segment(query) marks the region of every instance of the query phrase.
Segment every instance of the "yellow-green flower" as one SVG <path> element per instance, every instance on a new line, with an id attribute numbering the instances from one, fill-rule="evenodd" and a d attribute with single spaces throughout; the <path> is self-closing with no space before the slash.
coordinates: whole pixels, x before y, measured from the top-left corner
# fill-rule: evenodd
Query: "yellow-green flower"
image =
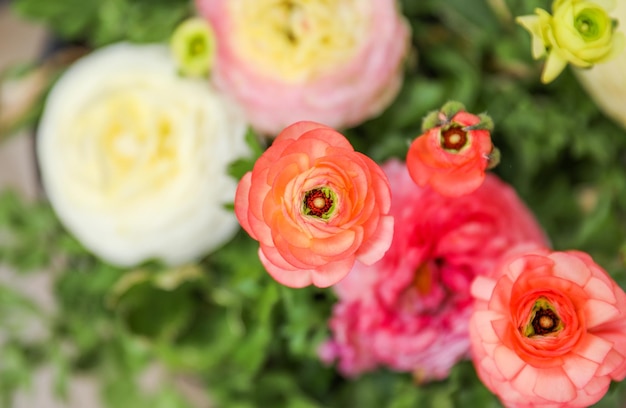
<path id="1" fill-rule="evenodd" d="M 205 19 L 198 18 L 190 18 L 181 23 L 176 29 L 171 37 L 170 46 L 181 73 L 186 76 L 204 76 L 208 74 L 213 64 L 215 47 L 215 39 L 213 31 Z"/>
<path id="2" fill-rule="evenodd" d="M 535 59 L 547 57 L 541 79 L 543 83 L 549 83 L 559 75 L 568 63 L 584 68 L 606 61 L 624 48 L 624 35 L 615 31 L 617 22 L 611 19 L 607 12 L 610 7 L 610 1 L 594 0 L 554 0 L 552 7 L 553 15 L 542 9 L 535 9 L 535 15 L 517 17 L 516 21 L 532 34 L 532 54 Z"/>

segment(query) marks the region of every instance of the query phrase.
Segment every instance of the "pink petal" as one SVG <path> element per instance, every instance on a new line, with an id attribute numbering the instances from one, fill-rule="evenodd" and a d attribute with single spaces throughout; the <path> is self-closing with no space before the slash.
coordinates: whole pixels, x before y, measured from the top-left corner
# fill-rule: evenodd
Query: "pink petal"
<path id="1" fill-rule="evenodd" d="M 591 272 L 585 263 L 576 257 L 575 257 L 563 252 L 554 252 L 548 256 L 555 261 L 555 265 L 553 267 L 553 272 L 554 276 L 560 277 L 574 282 L 583 288 L 591 277 Z"/>
<path id="2" fill-rule="evenodd" d="M 606 376 L 595 376 L 587 385 L 584 390 L 588 394 L 596 397 L 593 402 L 599 401 L 605 394 L 608 390 L 611 381 L 610 377 Z"/>
<path id="3" fill-rule="evenodd" d="M 487 356 L 481 360 L 479 364 L 480 364 L 485 373 L 490 376 L 492 381 L 496 381 L 500 382 L 506 380 L 503 376 L 495 362 L 491 357 Z"/>
<path id="4" fill-rule="evenodd" d="M 316 139 L 323 142 L 335 147 L 349 150 L 350 152 L 355 151 L 353 147 L 344 135 L 343 135 L 334 129 L 330 127 L 325 126 L 318 129 L 311 129 L 306 132 L 301 136 L 306 139 L 309 138 Z"/>
<path id="5" fill-rule="evenodd" d="M 539 370 L 530 365 L 527 364 L 511 382 L 511 384 L 520 394 L 528 396 L 532 395 L 532 391 L 535 387 L 539 374 Z"/>
<path id="6" fill-rule="evenodd" d="M 310 240 L 310 251 L 320 256 L 332 258 L 341 255 L 353 246 L 357 237 L 357 233 L 353 230 L 345 230 L 326 238 L 314 238 Z"/>
<path id="7" fill-rule="evenodd" d="M 493 291 L 496 286 L 496 280 L 482 276 L 477 276 L 474 280 L 471 286 L 471 293 L 473 297 L 480 300 L 489 301 L 492 295 Z"/>
<path id="8" fill-rule="evenodd" d="M 482 311 L 475 311 L 473 317 L 472 317 L 475 330 L 480 337 L 483 343 L 498 343 L 501 342 L 493 328 L 492 321 L 501 317 L 500 314 L 493 311 L 487 310 Z"/>
<path id="9" fill-rule="evenodd" d="M 261 249 L 259 249 L 259 258 L 269 274 L 278 282 L 286 286 L 294 288 L 301 288 L 309 285 L 312 283 L 311 272 L 310 270 L 289 270 L 283 269 L 272 263 L 266 257 Z"/>
<path id="10" fill-rule="evenodd" d="M 240 224 L 244 230 L 254 238 L 253 234 L 250 227 L 248 219 L 249 203 L 249 195 L 251 184 L 252 173 L 248 171 L 241 179 L 237 187 L 234 204 L 234 208 L 235 214 Z"/>
<path id="11" fill-rule="evenodd" d="M 600 364 L 602 363 L 612 347 L 612 343 L 592 334 L 587 332 L 580 341 L 579 345 L 574 352 L 580 356 Z"/>
<path id="12" fill-rule="evenodd" d="M 282 130 L 279 135 L 275 139 L 275 141 L 290 139 L 297 139 L 305 133 L 312 130 L 319 129 L 332 129 L 327 126 L 316 122 L 310 121 L 300 121 L 290 125 Z"/>
<path id="13" fill-rule="evenodd" d="M 600 376 L 609 375 L 612 377 L 616 377 L 615 372 L 617 370 L 619 371 L 624 363 L 625 357 L 618 352 L 614 349 L 612 349 L 607 356 L 604 361 L 600 366 L 596 374 L 596 375 Z M 618 378 L 613 378 L 619 381 L 624 378 L 619 378 L 621 376 L 617 376 Z"/>
<path id="14" fill-rule="evenodd" d="M 316 286 L 322 288 L 328 287 L 337 283 L 347 276 L 351 271 L 355 261 L 355 257 L 349 257 L 339 261 L 330 263 L 324 266 L 312 271 L 312 283 Z"/>
<path id="15" fill-rule="evenodd" d="M 362 263 L 366 265 L 372 265 L 381 259 L 390 247 L 392 242 L 394 231 L 394 218 L 391 216 L 384 216 L 380 219 L 378 228 L 375 234 L 367 241 L 363 243 L 357 252 L 357 259 Z"/>
<path id="16" fill-rule="evenodd" d="M 591 298 L 600 299 L 610 303 L 615 303 L 616 299 L 612 288 L 603 281 L 593 276 L 587 283 L 584 288 L 585 291 Z"/>
<path id="17" fill-rule="evenodd" d="M 554 368 L 550 369 L 544 369 L 538 370 L 538 376 L 533 390 L 536 395 L 549 401 L 564 403 L 571 401 L 576 398 L 577 394 L 576 389 L 568 377 L 561 368 Z"/>
<path id="18" fill-rule="evenodd" d="M 509 264 L 507 268 L 508 275 L 514 283 L 526 268 L 526 261 L 525 257 L 521 257 L 516 259 Z"/>
<path id="19" fill-rule="evenodd" d="M 584 306 L 584 312 L 587 328 L 590 329 L 601 324 L 612 320 L 620 315 L 620 311 L 614 306 L 601 300 L 593 299 L 588 299 Z"/>
<path id="20" fill-rule="evenodd" d="M 564 360 L 563 369 L 574 385 L 580 388 L 585 387 L 595 374 L 599 366 L 598 364 L 577 355 L 571 355 Z"/>
<path id="21" fill-rule="evenodd" d="M 507 380 L 510 380 L 516 376 L 522 369 L 526 364 L 517 354 L 507 347 L 503 345 L 499 345 L 494 352 L 494 360 L 500 371 Z"/>
<path id="22" fill-rule="evenodd" d="M 263 252 L 264 256 L 268 261 L 270 263 L 283 270 L 294 271 L 301 269 L 309 269 L 307 268 L 303 268 L 293 264 L 282 255 L 275 247 L 267 245 L 261 245 L 259 249 Z"/>

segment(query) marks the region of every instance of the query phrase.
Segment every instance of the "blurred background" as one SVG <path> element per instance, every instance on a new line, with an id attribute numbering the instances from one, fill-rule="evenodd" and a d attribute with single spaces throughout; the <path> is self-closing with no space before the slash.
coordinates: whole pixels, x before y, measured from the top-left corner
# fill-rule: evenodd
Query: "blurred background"
<path id="1" fill-rule="evenodd" d="M 24 20 L 11 11 L 8 1 L 0 1 L 0 73 L 12 66 L 29 63 L 37 59 L 45 49 L 48 39 L 46 30 L 40 25 Z M 97 386 L 94 380 L 85 376 L 73 378 L 69 390 L 67 402 L 61 402 L 55 396 L 54 371 L 49 367 L 43 366 L 34 374 L 30 386 L 17 394 L 11 408 L 98 408 Z M 33 200 L 40 194 L 35 167 L 32 130 L 23 130 L 0 144 L 0 191 L 12 188 L 28 199 Z M 42 308 L 52 313 L 55 307 L 52 291 L 52 276 L 44 271 L 26 275 L 17 274 L 5 265 L 0 265 L 0 282 L 22 293 Z M 8 87 L 1 87 L 0 92 L 2 102 L 1 107 L 5 113 L 20 102 L 20 89 Z M 25 331 L 25 335 L 36 341 L 37 336 L 42 334 L 43 325 L 34 325 Z M 0 324 L 0 342 L 3 342 L 3 325 Z M 9 363 L 4 359 L 0 365 Z"/>

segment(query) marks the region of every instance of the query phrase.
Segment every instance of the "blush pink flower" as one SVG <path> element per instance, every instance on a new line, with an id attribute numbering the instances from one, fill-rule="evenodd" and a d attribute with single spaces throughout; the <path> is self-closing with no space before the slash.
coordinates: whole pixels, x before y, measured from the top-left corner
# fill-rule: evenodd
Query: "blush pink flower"
<path id="1" fill-rule="evenodd" d="M 607 391 L 611 380 L 622 380 L 626 375 L 626 294 L 587 254 L 575 251 L 559 252 L 540 250 L 517 255 L 507 260 L 494 270 L 492 275 L 478 277 L 472 286 L 472 293 L 476 299 L 476 309 L 470 322 L 470 335 L 474 364 L 479 376 L 486 386 L 500 398 L 506 407 L 586 407 L 600 400 Z"/>
<path id="2" fill-rule="evenodd" d="M 217 42 L 217 52 L 212 77 L 217 88 L 237 101 L 246 113 L 250 122 L 258 131 L 273 135 L 289 124 L 302 120 L 318 121 L 334 128 L 353 126 L 380 113 L 395 98 L 403 79 L 403 62 L 409 48 L 410 34 L 409 25 L 398 10 L 396 0 L 381 0 L 361 1 L 355 0 L 312 2 L 293 0 L 278 2 L 271 0 L 195 0 L 199 13 L 208 20 L 214 29 Z"/>
<path id="3" fill-rule="evenodd" d="M 368 157 L 355 151 L 345 137 L 331 128 L 312 122 L 298 122 L 284 129 L 240 182 L 235 196 L 235 213 L 242 227 L 260 243 L 259 256 L 268 273 L 281 284 L 292 287 L 302 287 L 312 284 L 321 288 L 333 285 L 347 275 L 356 261 L 371 265 L 379 260 L 390 246 L 393 233 L 393 218 L 388 214 L 390 206 L 390 188 L 386 177 L 378 165 Z"/>
<path id="4" fill-rule="evenodd" d="M 420 186 L 430 186 L 441 194 L 449 196 L 458 196 L 470 193 L 479 187 L 485 178 L 485 171 L 496 165 L 499 158 L 499 154 L 492 144 L 490 132 L 492 128 L 492 120 L 483 115 L 479 116 L 466 112 L 461 104 L 454 104 L 453 109 L 446 109 L 450 104 L 445 105 L 441 111 L 431 113 L 431 117 L 425 119 L 424 133 L 413 141 L 407 155 L 407 166 L 412 179 Z"/>
<path id="5" fill-rule="evenodd" d="M 469 347 L 468 323 L 472 310 L 471 283 L 477 275 L 487 274 L 503 254 L 516 244 L 547 246 L 544 234 L 531 214 L 512 189 L 493 175 L 488 175 L 483 185 L 471 194 L 456 198 L 443 196 L 432 189 L 421 188 L 412 181 L 404 164 L 392 160 L 382 166 L 389 179 L 393 197 L 390 214 L 396 219 L 392 246 L 380 261 L 370 266 L 357 264 L 346 278 L 334 287 L 339 299 L 329 325 L 334 337 L 320 348 L 320 357 L 327 362 L 338 360 L 338 368 L 344 375 L 354 376 L 383 365 L 397 371 L 413 372 L 419 381 L 445 378 L 454 364 L 468 355 Z"/>

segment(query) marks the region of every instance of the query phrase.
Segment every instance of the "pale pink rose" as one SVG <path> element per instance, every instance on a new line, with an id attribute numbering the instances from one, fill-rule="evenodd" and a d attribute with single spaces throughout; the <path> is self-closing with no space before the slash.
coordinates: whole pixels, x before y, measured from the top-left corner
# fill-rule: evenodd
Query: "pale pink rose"
<path id="1" fill-rule="evenodd" d="M 195 0 L 200 14 L 209 20 L 216 34 L 217 50 L 212 78 L 217 88 L 237 101 L 246 113 L 249 121 L 260 132 L 274 135 L 289 124 L 303 120 L 316 121 L 334 128 L 340 128 L 352 126 L 378 114 L 395 98 L 403 78 L 403 60 L 409 48 L 410 34 L 409 25 L 398 10 L 396 0 L 344 0 L 333 2 L 306 2 L 299 0 L 280 2 L 265 0 Z"/>
<path id="2" fill-rule="evenodd" d="M 476 309 L 470 322 L 470 337 L 474 364 L 480 378 L 490 390 L 499 396 L 506 407 L 586 407 L 599 401 L 607 391 L 612 379 L 619 381 L 626 377 L 626 294 L 587 254 L 575 251 L 559 252 L 537 250 L 517 255 L 501 263 L 491 275 L 478 277 L 472 286 L 472 293 L 476 300 Z"/>
<path id="3" fill-rule="evenodd" d="M 431 189 L 418 187 L 410 177 L 405 165 L 397 161 L 391 161 L 382 166 L 390 182 L 392 193 L 391 213 L 396 221 L 392 246 L 380 261 L 370 266 L 357 264 L 346 278 L 334 287 L 339 299 L 330 322 L 333 338 L 319 349 L 321 358 L 326 361 L 338 360 L 338 368 L 345 375 L 354 376 L 383 365 L 395 370 L 413 372 L 419 381 L 445 378 L 455 363 L 468 356 L 469 346 L 468 324 L 472 309 L 470 286 L 476 276 L 488 273 L 504 253 L 517 244 L 526 243 L 534 247 L 547 245 L 544 234 L 531 214 L 512 189 L 492 174 L 487 175 L 483 184 L 476 191 L 460 197 L 445 197 Z"/>

